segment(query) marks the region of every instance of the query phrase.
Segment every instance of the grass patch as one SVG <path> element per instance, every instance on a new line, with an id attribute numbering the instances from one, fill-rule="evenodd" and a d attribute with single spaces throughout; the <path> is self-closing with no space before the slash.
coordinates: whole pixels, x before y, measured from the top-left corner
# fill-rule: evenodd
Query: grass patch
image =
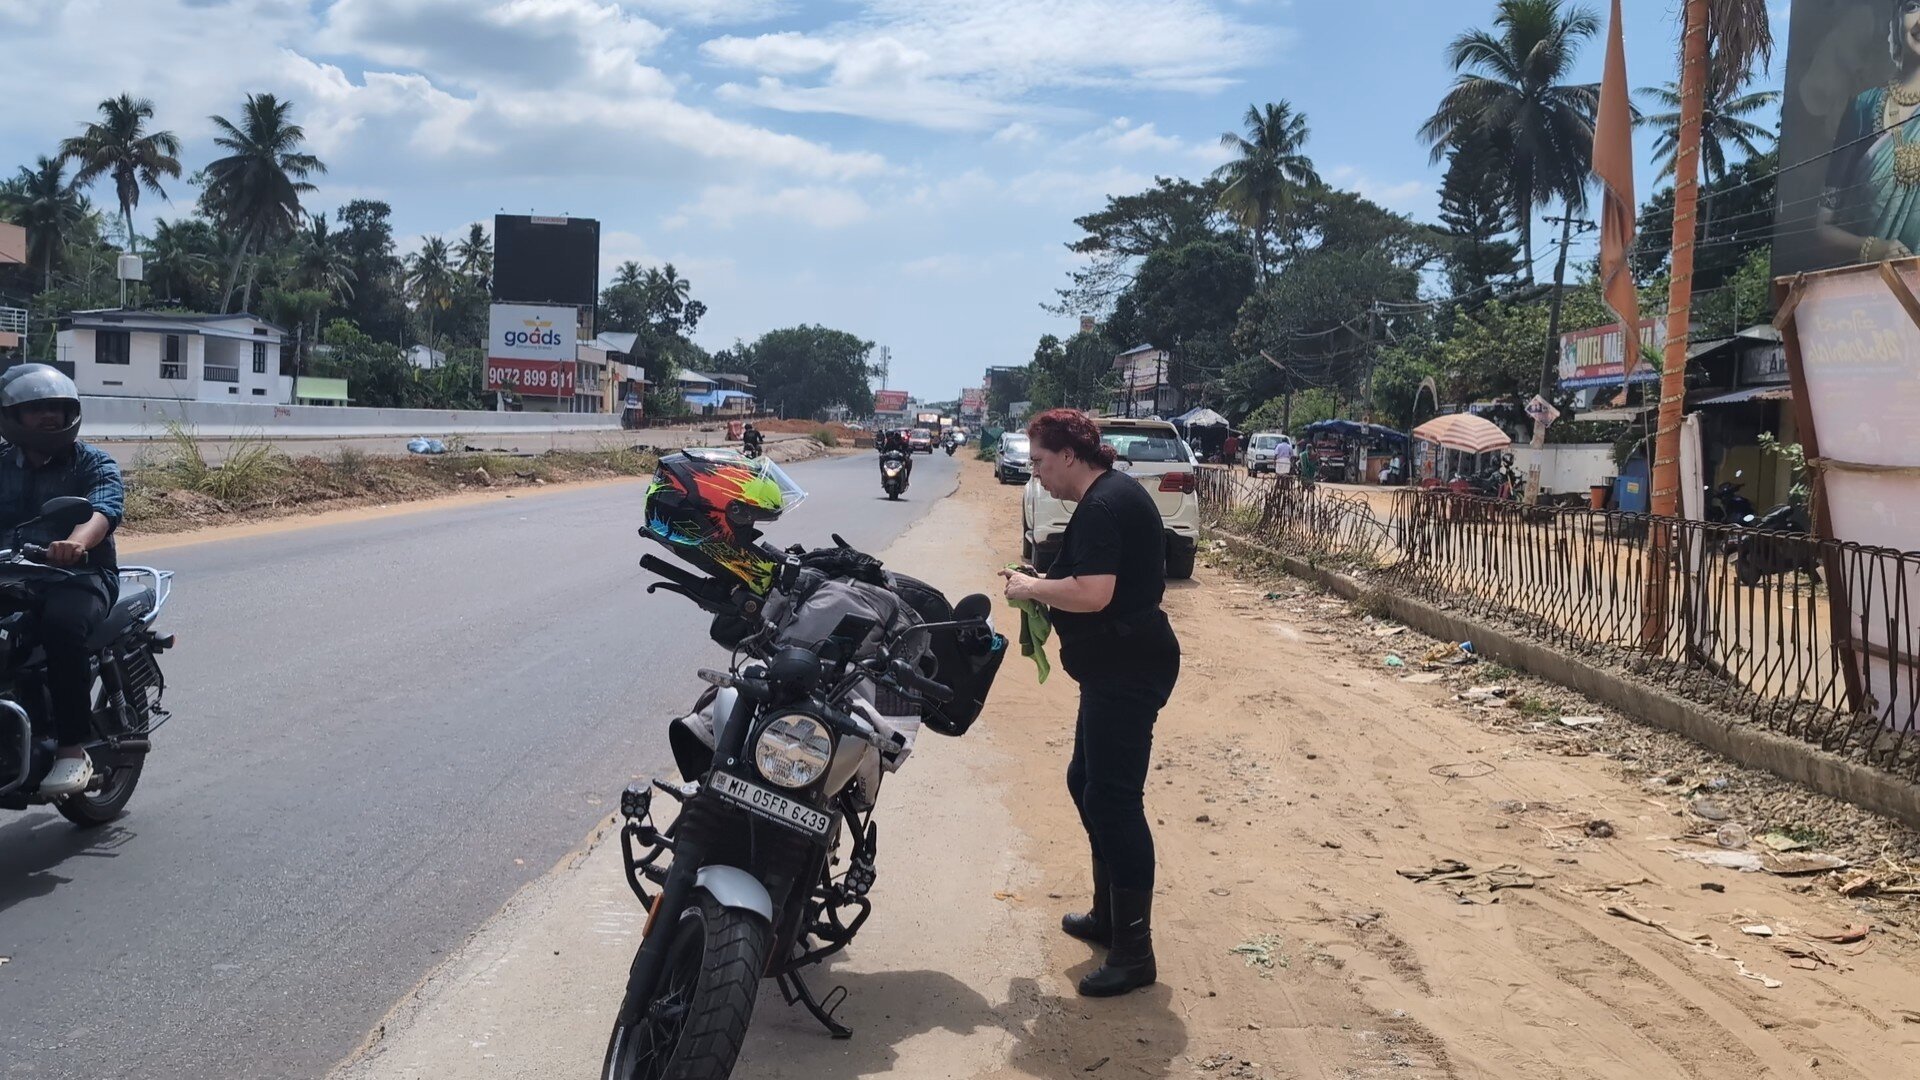
<path id="1" fill-rule="evenodd" d="M 839 436 L 830 428 L 823 426 L 814 430 L 809 436 L 824 447 L 831 449 L 840 446 Z"/>
<path id="2" fill-rule="evenodd" d="M 1371 616 L 1377 620 L 1389 620 L 1392 616 L 1390 595 L 1385 589 L 1369 588 L 1360 593 L 1353 602 L 1354 609 L 1362 615 Z"/>

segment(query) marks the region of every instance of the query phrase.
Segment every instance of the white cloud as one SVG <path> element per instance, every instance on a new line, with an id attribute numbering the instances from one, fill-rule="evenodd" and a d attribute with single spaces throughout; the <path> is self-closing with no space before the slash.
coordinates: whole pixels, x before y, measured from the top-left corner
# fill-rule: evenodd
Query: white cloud
<path id="1" fill-rule="evenodd" d="M 765 190 L 750 184 L 722 184 L 708 187 L 691 203 L 683 207 L 665 222 L 667 228 L 683 228 L 696 222 L 726 229 L 746 219 L 769 218 L 785 221 L 798 221 L 818 229 L 837 229 L 866 220 L 871 214 L 871 208 L 859 193 L 845 188 L 815 185 Z"/>
<path id="2" fill-rule="evenodd" d="M 626 6 L 636 8 L 670 23 L 704 26 L 721 25 L 741 25 L 766 21 L 788 13 L 794 6 L 782 0 L 626 0 Z"/>
<path id="3" fill-rule="evenodd" d="M 1322 178 L 1330 184 L 1352 190 L 1373 202 L 1388 209 L 1403 211 L 1422 209 L 1431 202 L 1432 185 L 1428 180 L 1412 179 L 1396 182 L 1383 182 L 1375 179 L 1354 166 L 1340 165 L 1325 173 Z"/>
<path id="4" fill-rule="evenodd" d="M 837 24 L 815 33 L 784 32 L 750 37 L 725 36 L 703 43 L 701 52 L 710 62 L 760 75 L 758 82 L 729 84 L 729 98 L 787 111 L 840 113 L 946 130 L 984 130 L 1030 112 L 1032 92 L 1052 88 L 1214 92 L 1234 83 L 1235 75 L 1284 43 L 1287 35 L 1244 23 L 1207 0 L 990 0 L 964 5 L 945 0 L 871 0 L 866 17 Z"/>
<path id="5" fill-rule="evenodd" d="M 1030 145 L 1039 141 L 1041 137 L 1039 129 L 1033 125 L 1024 121 L 1015 121 L 998 130 L 992 137 L 992 142 L 1013 145 Z"/>

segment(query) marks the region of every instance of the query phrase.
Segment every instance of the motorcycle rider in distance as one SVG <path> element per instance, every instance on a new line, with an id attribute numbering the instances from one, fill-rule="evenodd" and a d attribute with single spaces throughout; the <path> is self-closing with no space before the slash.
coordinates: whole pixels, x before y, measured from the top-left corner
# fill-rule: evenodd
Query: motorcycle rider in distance
<path id="1" fill-rule="evenodd" d="M 876 440 L 876 446 L 882 463 L 890 453 L 898 454 L 904 466 L 904 480 L 910 485 L 913 462 L 913 455 L 911 445 L 904 430 L 894 429 L 882 433 Z"/>
<path id="2" fill-rule="evenodd" d="M 47 659 L 47 686 L 58 746 L 55 763 L 38 788 L 44 795 L 68 795 L 87 789 L 93 770 L 83 746 L 92 730 L 92 676 L 88 641 L 107 616 L 118 594 L 118 567 L 113 535 L 123 516 L 124 490 L 120 469 L 110 455 L 78 439 L 82 404 L 74 382 L 52 366 L 24 363 L 0 374 L 0 495 L 0 525 L 10 542 L 12 529 L 35 518 L 44 502 L 60 496 L 85 497 L 95 509 L 90 519 L 64 534 L 39 527 L 27 530 L 21 541 L 46 547 L 48 564 L 79 571 L 63 582 L 41 586 L 36 624 Z"/>
<path id="3" fill-rule="evenodd" d="M 750 457 L 760 457 L 764 452 L 764 440 L 762 435 L 751 421 L 744 424 L 742 439 L 743 439 L 743 452 Z"/>

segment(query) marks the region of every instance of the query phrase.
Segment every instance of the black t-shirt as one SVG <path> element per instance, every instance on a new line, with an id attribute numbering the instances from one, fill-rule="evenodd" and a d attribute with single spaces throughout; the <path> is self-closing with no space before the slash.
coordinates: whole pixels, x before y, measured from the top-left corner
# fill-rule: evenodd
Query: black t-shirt
<path id="1" fill-rule="evenodd" d="M 1116 581 L 1111 603 L 1100 613 L 1053 612 L 1052 619 L 1061 636 L 1063 648 L 1109 630 L 1115 621 L 1126 621 L 1157 610 L 1164 596 L 1166 543 L 1162 516 L 1152 497 L 1137 479 L 1110 469 L 1095 480 L 1074 511 L 1064 535 L 1062 549 L 1046 575 L 1051 579 L 1114 574 Z"/>

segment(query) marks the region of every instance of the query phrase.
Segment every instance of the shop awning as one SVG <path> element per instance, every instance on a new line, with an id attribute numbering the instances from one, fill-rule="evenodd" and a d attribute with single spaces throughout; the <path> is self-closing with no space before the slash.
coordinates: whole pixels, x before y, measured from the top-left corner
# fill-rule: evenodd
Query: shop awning
<path id="1" fill-rule="evenodd" d="M 1793 397 L 1791 386 L 1780 384 L 1770 384 L 1745 388 L 1703 399 L 1695 403 L 1699 407 L 1736 404 L 1755 401 L 1790 401 Z"/>

